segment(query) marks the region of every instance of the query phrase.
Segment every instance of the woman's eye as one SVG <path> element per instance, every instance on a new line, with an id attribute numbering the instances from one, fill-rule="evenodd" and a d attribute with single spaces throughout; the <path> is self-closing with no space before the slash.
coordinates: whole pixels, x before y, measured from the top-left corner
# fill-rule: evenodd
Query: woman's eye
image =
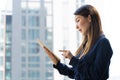
<path id="1" fill-rule="evenodd" d="M 79 20 L 75 21 L 78 22 L 79 22 Z"/>

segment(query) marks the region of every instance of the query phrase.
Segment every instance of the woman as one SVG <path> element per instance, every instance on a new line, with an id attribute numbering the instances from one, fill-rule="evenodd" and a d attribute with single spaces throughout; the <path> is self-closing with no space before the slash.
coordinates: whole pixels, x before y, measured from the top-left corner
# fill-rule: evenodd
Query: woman
<path id="1" fill-rule="evenodd" d="M 53 61 L 54 65 L 52 66 L 55 68 L 59 71 L 60 74 L 68 76 L 70 78 L 77 80 L 107 80 L 109 76 L 109 70 L 110 62 L 113 52 L 110 44 L 108 39 L 107 39 L 103 33 L 102 28 L 100 17 L 97 11 L 93 6 L 89 5 L 83 5 L 83 6 L 77 9 L 74 14 L 75 16 L 76 28 L 81 32 L 83 36 L 83 40 L 80 46 L 76 52 L 74 57 L 72 54 L 69 50 L 61 50 L 59 51 L 64 53 L 62 54 L 64 57 L 69 59 L 70 60 L 69 64 L 73 67 L 68 67 L 68 66 L 62 63 L 58 60 Z"/>

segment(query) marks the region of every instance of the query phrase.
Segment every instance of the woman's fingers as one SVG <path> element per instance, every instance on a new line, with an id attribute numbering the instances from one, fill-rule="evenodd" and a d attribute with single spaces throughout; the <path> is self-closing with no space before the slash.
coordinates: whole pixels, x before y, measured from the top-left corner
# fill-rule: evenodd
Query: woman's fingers
<path id="1" fill-rule="evenodd" d="M 67 50 L 58 50 L 61 52 L 67 52 Z"/>
<path id="2" fill-rule="evenodd" d="M 60 50 L 58 51 L 63 52 L 62 55 L 66 58 L 72 59 L 70 58 L 73 56 L 71 52 L 68 50 Z"/>

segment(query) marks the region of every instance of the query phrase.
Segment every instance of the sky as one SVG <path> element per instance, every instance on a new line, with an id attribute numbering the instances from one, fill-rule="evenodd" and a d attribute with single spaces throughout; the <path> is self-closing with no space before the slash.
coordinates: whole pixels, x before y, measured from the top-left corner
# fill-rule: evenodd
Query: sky
<path id="1" fill-rule="evenodd" d="M 12 8 L 12 0 L 0 0 L 0 10 L 3 10 L 7 9 L 11 10 Z"/>

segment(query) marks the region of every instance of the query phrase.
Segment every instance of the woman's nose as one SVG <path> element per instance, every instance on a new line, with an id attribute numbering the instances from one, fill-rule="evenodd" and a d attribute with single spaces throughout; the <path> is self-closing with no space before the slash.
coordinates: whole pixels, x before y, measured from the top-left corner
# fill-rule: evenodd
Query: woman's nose
<path id="1" fill-rule="evenodd" d="M 76 29 L 78 29 L 78 25 L 76 25 Z"/>

